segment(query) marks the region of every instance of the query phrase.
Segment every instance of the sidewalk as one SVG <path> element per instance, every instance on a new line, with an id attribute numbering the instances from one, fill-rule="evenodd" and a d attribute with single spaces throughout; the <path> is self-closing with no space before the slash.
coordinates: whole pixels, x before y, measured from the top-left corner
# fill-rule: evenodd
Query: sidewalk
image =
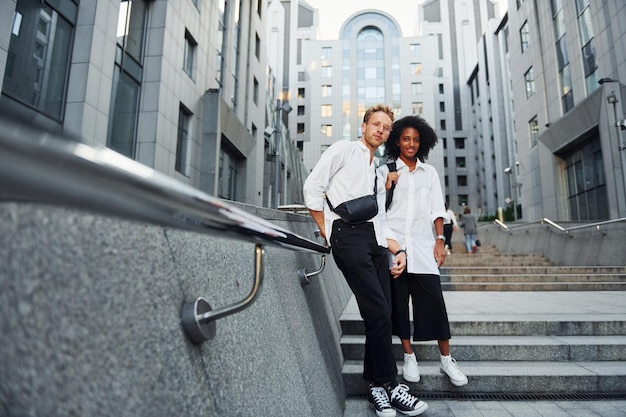
<path id="1" fill-rule="evenodd" d="M 422 415 L 426 417 L 622 417 L 626 416 L 626 400 L 615 401 L 611 400 L 593 401 L 484 401 L 428 400 L 429 409 Z M 375 417 L 376 413 L 368 406 L 367 399 L 347 399 L 344 417 Z M 399 417 L 403 414 L 397 413 Z"/>
<path id="2" fill-rule="evenodd" d="M 570 322 L 598 321 L 622 323 L 626 320 L 626 291 L 547 291 L 525 292 L 509 291 L 497 292 L 443 291 L 452 328 L 455 322 L 481 322 L 502 321 L 546 322 L 565 321 Z M 626 398 L 595 400 L 559 400 L 556 395 L 554 400 L 547 401 L 525 400 L 521 401 L 509 400 L 504 401 L 453 399 L 425 399 L 430 408 L 423 416 L 432 417 L 583 417 L 587 416 L 602 417 L 618 416 L 626 417 Z M 347 398 L 344 417 L 373 417 L 377 415 L 368 406 L 367 398 Z M 343 313 L 341 318 L 360 317 L 355 300 L 352 298 Z M 626 393 L 626 379 L 621 393 Z M 454 330 L 450 344 L 454 347 Z"/>

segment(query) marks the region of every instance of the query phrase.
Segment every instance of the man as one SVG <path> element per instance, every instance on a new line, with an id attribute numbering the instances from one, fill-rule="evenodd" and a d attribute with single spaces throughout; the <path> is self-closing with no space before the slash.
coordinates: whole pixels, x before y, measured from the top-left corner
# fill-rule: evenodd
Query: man
<path id="1" fill-rule="evenodd" d="M 392 349 L 391 301 L 387 247 L 394 253 L 392 272 L 399 274 L 406 267 L 406 253 L 397 244 L 393 236 L 384 236 L 384 208 L 385 202 L 384 181 L 377 184 L 374 154 L 377 148 L 386 142 L 392 127 L 393 113 L 388 106 L 378 105 L 368 109 L 363 116 L 361 141 L 338 141 L 325 151 L 305 182 L 304 195 L 306 205 L 319 228 L 321 234 L 331 245 L 333 257 L 355 296 L 364 322 L 366 339 L 363 378 L 370 382 L 369 403 L 379 417 L 394 417 L 397 410 L 406 415 L 413 416 L 421 414 L 427 409 L 427 405 L 408 392 L 408 387 L 397 382 L 397 367 Z M 358 224 L 347 223 L 331 210 L 327 198 L 335 207 L 344 202 L 371 194 L 375 186 L 379 208 L 377 216 Z M 387 239 L 394 243 L 389 247 Z"/>

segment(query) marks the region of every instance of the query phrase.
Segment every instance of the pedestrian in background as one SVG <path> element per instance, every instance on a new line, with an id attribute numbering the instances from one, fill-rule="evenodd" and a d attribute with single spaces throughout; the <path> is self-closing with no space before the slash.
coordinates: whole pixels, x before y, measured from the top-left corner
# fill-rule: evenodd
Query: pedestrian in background
<path id="1" fill-rule="evenodd" d="M 462 226 L 464 230 L 464 233 L 467 253 L 469 254 L 477 252 L 476 240 L 477 238 L 477 228 L 476 219 L 475 215 L 471 213 L 471 209 L 466 205 L 463 212 Z"/>
<path id="2" fill-rule="evenodd" d="M 448 202 L 445 202 L 446 213 L 444 217 L 443 233 L 445 238 L 445 247 L 448 255 L 452 253 L 452 244 L 451 240 L 453 232 L 458 230 L 458 225 L 456 215 L 453 210 L 449 208 Z"/>
<path id="3" fill-rule="evenodd" d="M 326 150 L 306 180 L 304 186 L 305 203 L 312 217 L 331 246 L 333 257 L 355 296 L 365 327 L 365 351 L 363 377 L 370 382 L 369 403 L 379 417 L 394 417 L 397 410 L 409 416 L 421 414 L 428 408 L 427 404 L 409 393 L 408 385 L 397 383 L 397 367 L 392 348 L 391 297 L 387 252 L 396 248 L 389 247 L 384 225 L 385 183 L 377 180 L 374 153 L 379 146 L 386 142 L 392 128 L 393 113 L 388 106 L 379 105 L 366 110 L 361 127 L 363 137 L 358 141 L 337 141 Z M 377 196 L 379 210 L 377 215 L 363 222 L 353 222 L 345 216 L 341 218 L 333 208 L 337 209 L 344 203 L 372 193 L 373 187 Z M 394 250 L 391 255 L 395 273 L 400 273 L 406 267 L 406 252 Z"/>
<path id="4" fill-rule="evenodd" d="M 437 340 L 440 353 L 440 370 L 449 377 L 452 384 L 462 386 L 468 384 L 468 379 L 460 370 L 450 354 L 450 328 L 440 280 L 439 267 L 445 262 L 446 250 L 444 245 L 443 224 L 446 213 L 440 180 L 436 168 L 423 162 L 437 142 L 436 133 L 421 116 L 407 116 L 395 122 L 385 150 L 388 160 L 395 160 L 397 172 L 390 172 L 387 164 L 379 168 L 380 177 L 386 180 L 386 188 L 390 189 L 393 181 L 396 185 L 388 208 L 386 226 L 392 230 L 387 235 L 394 235 L 397 242 L 390 242 L 389 247 L 406 249 L 407 267 L 401 274 L 390 269 L 391 279 L 393 333 L 400 338 L 404 352 L 403 379 L 417 383 L 420 379 L 418 363 L 412 348 L 410 337 L 409 296 L 412 300 L 413 314 L 413 341 Z"/>

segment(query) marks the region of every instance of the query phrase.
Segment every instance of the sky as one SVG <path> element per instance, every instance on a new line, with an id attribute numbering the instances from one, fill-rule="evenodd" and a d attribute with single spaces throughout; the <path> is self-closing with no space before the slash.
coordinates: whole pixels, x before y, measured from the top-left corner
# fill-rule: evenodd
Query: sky
<path id="1" fill-rule="evenodd" d="M 367 9 L 372 9 L 381 10 L 387 13 L 395 19 L 401 27 L 403 36 L 412 36 L 416 35 L 416 16 L 418 5 L 416 0 L 304 0 L 313 7 L 319 9 L 319 39 L 338 39 L 341 27 L 348 17 L 359 11 Z M 496 3 L 501 3 L 506 4 L 506 0 L 497 0 Z"/>

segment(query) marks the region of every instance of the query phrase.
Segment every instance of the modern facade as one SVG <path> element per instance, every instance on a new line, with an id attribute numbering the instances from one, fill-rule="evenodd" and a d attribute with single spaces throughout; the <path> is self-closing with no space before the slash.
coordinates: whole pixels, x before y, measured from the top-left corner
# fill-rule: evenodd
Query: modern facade
<path id="1" fill-rule="evenodd" d="M 70 133 L 91 145 L 108 147 L 145 165 L 215 196 L 261 206 L 276 205 L 273 191 L 276 183 L 281 187 L 285 167 L 294 168 L 301 158 L 287 154 L 294 150 L 283 144 L 283 152 L 277 152 L 278 139 L 263 134 L 269 126 L 281 126 L 274 121 L 276 97 L 271 87 L 273 76 L 266 59 L 266 24 L 267 0 L 248 1 L 204 0 L 169 1 L 161 0 L 58 1 L 17 0 L 1 3 L 0 11 L 0 74 L 2 78 L 1 111 L 16 111 L 53 129 Z M 278 176 L 273 169 L 277 154 L 280 160 Z"/>
<path id="2" fill-rule="evenodd" d="M 304 165 L 308 170 L 313 167 L 324 150 L 337 140 L 357 140 L 361 134 L 360 129 L 363 113 L 370 106 L 381 102 L 393 108 L 397 118 L 412 114 L 421 114 L 437 131 L 440 142 L 430 153 L 428 162 L 438 170 L 449 206 L 458 212 L 464 204 L 476 207 L 479 201 L 478 194 L 473 191 L 477 186 L 479 178 L 474 175 L 474 166 L 469 159 L 472 154 L 468 109 L 470 97 L 466 85 L 476 59 L 476 44 L 488 21 L 496 16 L 495 4 L 489 0 L 474 1 L 432 0 L 406 8 L 408 13 L 414 13 L 419 23 L 419 34 L 407 36 L 393 17 L 379 10 L 363 10 L 349 17 L 340 30 L 339 39 L 331 40 L 306 39 L 302 48 L 307 66 L 301 65 L 296 104 L 302 107 L 302 119 L 297 120 L 298 138 L 302 144 Z"/>
<path id="3" fill-rule="evenodd" d="M 525 222 L 546 218 L 562 221 L 608 220 L 626 217 L 625 180 L 626 162 L 624 112 L 626 69 L 626 29 L 622 23 L 626 17 L 626 4 L 619 0 L 596 2 L 582 0 L 573 2 L 551 1 L 549 7 L 536 1 L 524 0 L 510 0 L 507 14 L 496 28 L 486 32 L 479 48 L 480 58 L 473 75 L 468 81 L 472 96 L 473 124 L 484 132 L 492 131 L 493 139 L 481 142 L 476 154 L 491 162 L 491 170 L 481 182 L 485 206 L 491 200 L 501 206 L 520 204 Z M 492 175 L 499 189 L 489 190 L 488 182 Z"/>

